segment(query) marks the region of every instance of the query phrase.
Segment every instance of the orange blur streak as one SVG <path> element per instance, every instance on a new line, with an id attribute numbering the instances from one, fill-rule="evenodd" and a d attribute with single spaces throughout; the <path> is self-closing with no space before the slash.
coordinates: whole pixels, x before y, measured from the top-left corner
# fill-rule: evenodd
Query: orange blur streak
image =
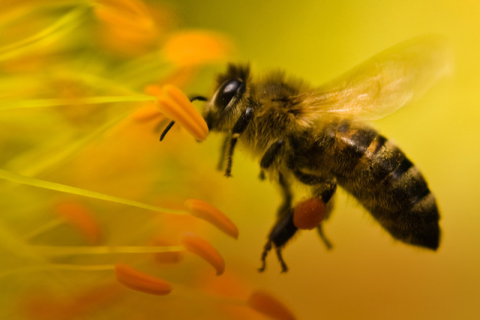
<path id="1" fill-rule="evenodd" d="M 262 290 L 258 290 L 253 292 L 248 301 L 248 305 L 253 309 L 265 315 L 274 319 L 283 320 L 292 320 L 296 319 L 294 315 L 285 305 L 270 294 Z"/>
<path id="2" fill-rule="evenodd" d="M 179 66 L 189 66 L 198 65 L 210 62 L 220 61 L 226 59 L 233 51 L 233 46 L 227 38 L 219 34 L 212 32 L 195 30 L 197 31 L 186 31 L 178 32 L 171 37 L 165 44 L 163 48 L 163 52 L 167 60 Z"/>
<path id="3" fill-rule="evenodd" d="M 199 200 L 193 199 L 189 199 L 185 201 L 184 205 L 191 214 L 196 217 L 206 221 L 212 224 L 216 227 L 230 236 L 236 239 L 238 238 L 239 233 L 238 229 L 234 223 L 224 214 L 219 210 L 209 204 Z"/>
<path id="4" fill-rule="evenodd" d="M 115 283 L 108 282 L 91 288 L 89 288 L 77 295 L 63 297 L 59 299 L 51 297 L 47 294 L 34 294 L 24 299 L 20 304 L 20 312 L 26 319 L 43 320 L 63 320 L 83 318 L 93 312 L 114 302 L 122 296 L 125 291 L 122 287 Z"/>
<path id="5" fill-rule="evenodd" d="M 98 18 L 106 23 L 120 26 L 124 28 L 131 28 L 132 31 L 141 32 L 145 32 L 153 29 L 155 25 L 147 7 L 141 1 L 131 0 L 98 0 L 94 10 Z"/>
<path id="6" fill-rule="evenodd" d="M 78 231 L 89 243 L 94 244 L 99 244 L 102 238 L 102 232 L 100 227 L 97 221 L 92 213 L 89 209 L 82 205 L 78 203 L 74 202 L 62 202 L 64 203 L 57 204 L 54 210 L 56 214 L 62 218 L 68 224 Z"/>
<path id="7" fill-rule="evenodd" d="M 120 263 L 117 263 L 114 270 L 117 281 L 127 287 L 133 290 L 149 294 L 158 295 L 166 295 L 170 293 L 172 289 L 171 285 L 164 280 L 141 272 L 126 264 Z"/>
<path id="8" fill-rule="evenodd" d="M 225 267 L 225 262 L 223 258 L 217 250 L 208 242 L 204 239 L 195 234 L 191 233 L 183 233 L 181 237 L 181 242 L 184 247 L 188 251 L 199 256 L 205 260 L 213 266 L 217 270 L 217 275 L 223 274 Z"/>

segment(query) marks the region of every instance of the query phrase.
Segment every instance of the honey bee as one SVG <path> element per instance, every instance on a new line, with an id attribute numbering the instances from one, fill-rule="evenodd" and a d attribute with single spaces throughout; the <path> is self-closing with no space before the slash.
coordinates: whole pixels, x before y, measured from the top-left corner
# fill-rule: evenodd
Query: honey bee
<path id="1" fill-rule="evenodd" d="M 335 80 L 314 89 L 302 80 L 288 77 L 282 72 L 272 72 L 256 79 L 251 74 L 249 64 L 230 64 L 226 72 L 219 75 L 216 82 L 216 90 L 211 98 L 197 97 L 193 98 L 207 101 L 203 115 L 209 129 L 225 135 L 220 166 L 225 165 L 225 176 L 231 177 L 233 153 L 238 143 L 260 160 L 261 178 L 267 176 L 278 183 L 282 190 L 283 202 L 278 211 L 278 218 L 269 235 L 261 257 L 262 263 L 261 271 L 265 270 L 266 257 L 271 248 L 275 248 L 283 272 L 288 270 L 280 252 L 299 229 L 294 222 L 292 183 L 296 181 L 309 187 L 311 191 L 311 198 L 324 202 L 327 218 L 332 208 L 332 200 L 338 185 L 350 194 L 396 239 L 408 244 L 434 250 L 438 249 L 440 240 L 439 213 L 435 198 L 419 170 L 396 145 L 363 121 L 375 120 L 390 114 L 421 95 L 438 79 L 449 71 L 448 52 L 443 41 L 435 37 L 424 37 L 407 41 L 377 55 Z M 327 248 L 332 247 L 319 222 L 317 231 Z"/>

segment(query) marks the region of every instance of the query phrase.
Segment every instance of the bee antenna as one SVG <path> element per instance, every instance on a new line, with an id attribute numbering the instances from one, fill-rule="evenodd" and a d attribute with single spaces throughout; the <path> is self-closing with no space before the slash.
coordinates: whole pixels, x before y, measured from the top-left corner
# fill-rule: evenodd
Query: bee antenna
<path id="1" fill-rule="evenodd" d="M 168 132 L 173 126 L 175 123 L 175 121 L 171 121 L 167 126 L 162 133 L 160 137 L 160 141 L 163 141 L 164 138 Z M 197 100 L 201 101 L 205 101 L 209 100 L 205 97 L 203 96 L 194 96 L 190 98 L 190 102 L 196 101 Z"/>
<path id="2" fill-rule="evenodd" d="M 190 102 L 197 101 L 195 100 L 203 101 L 207 101 L 208 99 L 206 97 L 202 96 L 194 96 L 190 98 Z"/>
<path id="3" fill-rule="evenodd" d="M 163 141 L 164 138 L 168 132 L 173 126 L 175 123 L 175 121 L 171 121 L 167 126 L 162 133 L 160 137 L 160 141 Z"/>

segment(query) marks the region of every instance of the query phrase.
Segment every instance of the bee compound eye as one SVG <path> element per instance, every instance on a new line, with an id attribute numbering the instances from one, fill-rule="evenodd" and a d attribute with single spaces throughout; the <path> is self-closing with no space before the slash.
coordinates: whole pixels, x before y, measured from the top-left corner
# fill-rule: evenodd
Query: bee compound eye
<path id="1" fill-rule="evenodd" d="M 243 93 L 244 89 L 244 82 L 238 79 L 233 79 L 235 80 L 230 80 L 225 82 L 220 88 L 218 92 L 217 97 L 215 101 L 215 105 L 223 109 L 226 108 L 233 98 L 239 93 Z"/>

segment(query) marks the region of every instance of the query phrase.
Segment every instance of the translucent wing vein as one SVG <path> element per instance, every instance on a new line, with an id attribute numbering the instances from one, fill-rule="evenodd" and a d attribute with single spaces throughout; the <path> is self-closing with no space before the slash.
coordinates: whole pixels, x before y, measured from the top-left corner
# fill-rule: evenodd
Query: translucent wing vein
<path id="1" fill-rule="evenodd" d="M 331 82 L 313 90 L 308 91 L 293 98 L 302 104 L 306 112 L 319 116 L 323 114 L 334 114 L 342 116 L 354 116 L 370 120 L 376 120 L 392 113 L 406 104 L 418 98 L 426 92 L 438 79 L 452 71 L 452 55 L 444 39 L 438 37 L 430 36 L 406 41 L 369 59 L 357 67 Z"/>

